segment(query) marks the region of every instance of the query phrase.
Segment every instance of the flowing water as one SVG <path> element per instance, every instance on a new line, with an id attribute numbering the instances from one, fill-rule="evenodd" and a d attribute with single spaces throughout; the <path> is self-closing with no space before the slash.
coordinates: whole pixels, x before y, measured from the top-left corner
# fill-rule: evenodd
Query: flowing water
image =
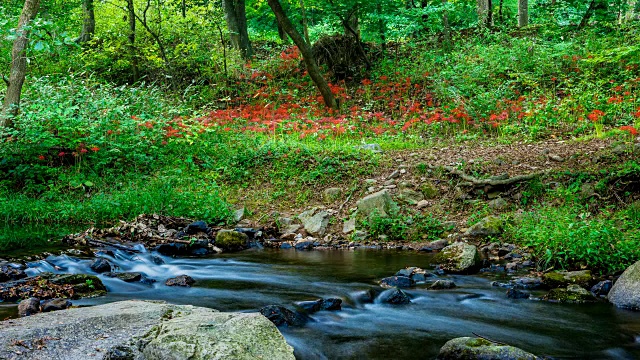
<path id="1" fill-rule="evenodd" d="M 406 266 L 430 267 L 431 255 L 418 253 L 368 250 L 345 251 L 248 250 L 244 252 L 206 258 L 178 258 L 162 257 L 164 264 L 156 265 L 148 252 L 133 255 L 120 252 L 109 258 L 122 271 L 140 272 L 158 281 L 154 284 L 128 283 L 99 275 L 109 291 L 106 297 L 73 301 L 75 305 L 91 305 L 128 299 L 150 299 L 215 308 L 224 311 L 256 311 L 264 305 L 277 304 L 292 307 L 295 302 L 330 297 L 338 297 L 344 299 L 342 311 L 325 311 L 312 314 L 312 321 L 303 327 L 281 329 L 299 359 L 429 359 L 435 357 L 440 347 L 449 339 L 475 333 L 494 340 L 511 344 L 540 355 L 577 359 L 640 359 L 640 313 L 617 309 L 604 303 L 585 305 L 565 305 L 544 303 L 540 301 L 507 299 L 504 290 L 489 286 L 493 278 L 480 276 L 445 276 L 457 283 L 458 289 L 433 291 L 417 288 L 406 291 L 413 298 L 409 305 L 396 306 L 378 303 L 364 303 L 359 300 L 362 293 L 376 287 L 376 281 Z M 29 275 L 44 271 L 72 273 L 93 273 L 89 268 L 91 260 L 60 256 L 30 264 Z M 166 287 L 163 280 L 182 274 L 190 275 L 198 282 L 191 288 Z M 15 316 L 15 306 L 0 305 L 0 318 Z"/>

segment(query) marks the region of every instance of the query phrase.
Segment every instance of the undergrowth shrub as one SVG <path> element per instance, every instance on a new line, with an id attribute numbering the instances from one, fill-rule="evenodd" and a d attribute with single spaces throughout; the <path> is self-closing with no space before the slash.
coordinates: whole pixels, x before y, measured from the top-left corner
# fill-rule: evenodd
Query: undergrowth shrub
<path id="1" fill-rule="evenodd" d="M 427 241 L 439 239 L 446 230 L 441 221 L 429 214 L 415 213 L 417 214 L 403 214 L 398 207 L 393 207 L 387 216 L 383 216 L 378 212 L 374 212 L 367 218 L 361 220 L 361 224 L 369 233 L 372 239 L 377 239 L 381 236 L 385 236 L 388 241 Z"/>
<path id="2" fill-rule="evenodd" d="M 541 270 L 553 267 L 568 269 L 576 269 L 587 267 L 603 272 L 612 272 L 624 269 L 636 261 L 640 259 L 640 233 L 638 229 L 639 223 L 631 216 L 627 219 L 615 219 L 605 212 L 596 217 L 591 214 L 582 206 L 553 208 L 539 207 L 530 212 L 525 213 L 521 220 L 507 229 L 507 236 L 513 241 L 522 245 L 532 247 L 536 257 L 541 260 Z M 634 210 L 630 209 L 628 214 L 634 214 Z"/>

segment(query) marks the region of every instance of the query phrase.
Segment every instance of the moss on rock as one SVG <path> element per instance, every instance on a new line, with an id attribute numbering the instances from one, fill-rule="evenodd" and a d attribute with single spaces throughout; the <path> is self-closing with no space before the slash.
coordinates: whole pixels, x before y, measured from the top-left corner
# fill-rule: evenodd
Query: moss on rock
<path id="1" fill-rule="evenodd" d="M 588 270 L 584 270 L 582 271 L 555 271 L 547 273 L 543 275 L 543 280 L 546 285 L 551 288 L 566 287 L 572 284 L 576 284 L 582 287 L 588 287 L 592 279 L 592 273 Z"/>
<path id="2" fill-rule="evenodd" d="M 534 355 L 516 347 L 494 343 L 481 338 L 462 337 L 449 340 L 441 349 L 436 360 L 477 360 L 481 359 L 502 360 L 535 360 L 539 358 Z"/>
<path id="3" fill-rule="evenodd" d="M 236 251 L 246 249 L 248 245 L 249 240 L 247 235 L 243 233 L 232 230 L 220 230 L 217 234 L 215 244 L 220 248 L 226 251 Z"/>

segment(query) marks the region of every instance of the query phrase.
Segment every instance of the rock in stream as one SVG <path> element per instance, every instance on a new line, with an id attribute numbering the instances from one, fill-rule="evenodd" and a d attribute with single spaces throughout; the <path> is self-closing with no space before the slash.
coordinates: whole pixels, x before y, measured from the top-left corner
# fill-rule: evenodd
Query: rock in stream
<path id="1" fill-rule="evenodd" d="M 294 360 L 293 350 L 271 322 L 258 313 L 224 313 L 211 309 L 185 305 L 176 305 L 147 301 L 123 301 L 109 304 L 34 315 L 24 318 L 0 322 L 0 359 L 20 358 L 38 360 L 64 359 L 69 360 L 104 359 L 121 359 L 125 358 L 142 360 L 187 359 L 199 360 L 210 359 L 237 359 L 241 360 L 264 359 Z"/>

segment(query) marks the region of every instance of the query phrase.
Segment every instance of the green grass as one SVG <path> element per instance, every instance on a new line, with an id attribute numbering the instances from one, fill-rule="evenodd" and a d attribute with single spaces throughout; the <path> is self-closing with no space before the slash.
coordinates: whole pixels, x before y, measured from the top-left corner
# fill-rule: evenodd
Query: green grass
<path id="1" fill-rule="evenodd" d="M 541 269 L 553 268 L 578 269 L 585 267 L 606 273 L 622 270 L 636 261 L 640 258 L 640 223 L 637 215 L 638 203 L 628 209 L 615 213 L 604 212 L 597 215 L 591 214 L 587 208 L 579 205 L 558 207 L 554 208 L 543 206 L 537 207 L 523 215 L 521 219 L 511 226 L 506 234 L 511 241 L 531 248 L 539 260 Z"/>

